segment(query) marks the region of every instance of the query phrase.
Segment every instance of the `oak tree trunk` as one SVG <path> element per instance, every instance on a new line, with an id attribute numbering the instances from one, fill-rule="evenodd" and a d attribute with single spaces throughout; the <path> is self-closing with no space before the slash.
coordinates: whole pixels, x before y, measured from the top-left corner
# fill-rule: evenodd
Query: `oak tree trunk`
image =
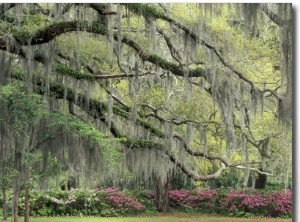
<path id="1" fill-rule="evenodd" d="M 155 194 L 155 201 L 157 209 L 159 212 L 163 212 L 164 213 L 169 211 L 169 193 L 170 177 L 170 173 L 168 173 L 167 176 L 167 178 L 161 179 L 159 176 L 156 181 Z"/>
<path id="2" fill-rule="evenodd" d="M 258 174 L 258 177 L 255 182 L 255 189 L 264 189 L 266 184 L 267 179 L 267 175 L 263 174 Z M 261 171 L 263 170 L 261 169 L 260 169 Z"/>

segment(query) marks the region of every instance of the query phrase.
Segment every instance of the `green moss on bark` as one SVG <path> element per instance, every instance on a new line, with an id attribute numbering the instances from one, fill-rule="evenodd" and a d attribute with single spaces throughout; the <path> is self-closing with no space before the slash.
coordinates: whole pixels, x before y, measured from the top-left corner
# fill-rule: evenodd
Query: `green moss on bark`
<path id="1" fill-rule="evenodd" d="M 166 16 L 165 15 L 163 11 L 161 11 L 154 7 L 149 5 L 150 4 L 140 3 L 127 3 L 129 4 L 124 4 L 128 9 L 137 14 L 141 14 L 145 17 L 151 17 L 156 18 L 165 19 Z"/>
<path id="2" fill-rule="evenodd" d="M 91 81 L 93 81 L 95 80 L 95 76 L 91 74 L 85 73 L 80 72 L 75 69 L 59 64 L 56 64 L 55 67 L 55 71 L 56 71 L 61 74 L 70 76 L 74 78 L 80 80 L 78 79 L 83 79 Z"/>
<path id="3" fill-rule="evenodd" d="M 158 143 L 153 142 L 149 140 L 139 139 L 138 139 L 125 138 L 120 141 L 127 147 L 133 149 L 142 149 L 140 148 L 149 149 L 154 149 L 161 150 L 163 149 L 163 145 Z"/>

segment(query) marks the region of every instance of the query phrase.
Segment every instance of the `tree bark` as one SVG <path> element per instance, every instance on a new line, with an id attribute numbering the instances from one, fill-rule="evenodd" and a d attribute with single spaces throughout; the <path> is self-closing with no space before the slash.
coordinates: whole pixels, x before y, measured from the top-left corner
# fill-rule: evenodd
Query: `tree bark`
<path id="1" fill-rule="evenodd" d="M 29 200 L 30 196 L 29 195 L 30 190 L 29 192 L 29 179 L 28 170 L 27 170 L 26 174 L 25 178 L 26 176 L 25 194 L 25 207 L 24 218 L 24 222 L 29 222 L 30 209 Z"/>
<path id="2" fill-rule="evenodd" d="M 255 183 L 255 189 L 264 189 L 266 184 L 267 179 L 267 175 L 263 174 L 261 174 L 259 173 Z M 260 168 L 261 171 L 265 170 L 261 168 Z"/>
<path id="3" fill-rule="evenodd" d="M 12 180 L 13 186 L 13 193 L 12 204 L 13 220 L 14 222 L 18 222 L 18 200 L 20 192 L 20 173 L 18 176 L 18 174 L 14 176 Z M 22 171 L 21 161 L 22 159 L 22 155 L 19 149 L 20 146 L 18 144 L 16 147 L 14 160 L 15 168 L 19 173 Z M 18 141 L 18 140 L 17 136 L 15 140 Z"/>
<path id="4" fill-rule="evenodd" d="M 168 172 L 166 178 L 157 177 L 156 181 L 155 194 L 155 200 L 156 206 L 158 211 L 161 212 L 165 213 L 169 211 L 169 194 L 170 176 L 170 172 Z"/>
<path id="5" fill-rule="evenodd" d="M 2 201 L 3 215 L 2 220 L 5 221 L 7 220 L 7 200 L 6 193 L 6 189 L 5 184 L 2 188 Z"/>
<path id="6" fill-rule="evenodd" d="M 263 141 L 262 140 L 260 152 L 261 156 L 261 162 L 260 171 L 261 171 L 265 172 L 267 168 L 267 159 L 268 155 L 267 155 L 269 150 L 270 144 L 270 138 L 268 138 Z M 258 178 L 256 179 L 255 188 L 258 189 L 264 189 L 266 184 L 267 179 L 267 175 L 266 174 L 262 174 L 258 172 Z"/>
<path id="7" fill-rule="evenodd" d="M 13 181 L 13 197 L 12 202 L 13 210 L 12 208 L 13 214 L 13 220 L 14 222 L 18 222 L 18 201 L 20 189 L 19 185 L 19 181 L 17 180 L 19 180 L 16 176 Z"/>

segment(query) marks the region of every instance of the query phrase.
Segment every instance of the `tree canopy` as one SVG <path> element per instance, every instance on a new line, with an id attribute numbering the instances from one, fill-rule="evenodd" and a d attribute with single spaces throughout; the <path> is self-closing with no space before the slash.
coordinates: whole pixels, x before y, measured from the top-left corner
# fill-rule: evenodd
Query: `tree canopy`
<path id="1" fill-rule="evenodd" d="M 0 5 L 0 61 L 2 70 L 0 77 L 0 100 L 1 104 L 0 121 L 0 151 L 5 167 L 10 161 L 18 165 L 17 170 L 21 170 L 25 153 L 40 153 L 44 156 L 39 167 L 46 170 L 49 155 L 56 158 L 64 172 L 79 179 L 86 178 L 90 187 L 110 181 L 129 181 L 133 179 L 149 183 L 154 174 L 164 184 L 171 172 L 176 171 L 195 181 L 205 181 L 219 177 L 231 169 L 237 169 L 243 171 L 243 186 L 247 186 L 250 175 L 267 175 L 287 183 L 291 174 L 292 82 L 292 5 L 263 3 L 219 4 L 185 3 L 181 4 L 101 3 L 30 3 L 26 4 L 6 3 Z"/>

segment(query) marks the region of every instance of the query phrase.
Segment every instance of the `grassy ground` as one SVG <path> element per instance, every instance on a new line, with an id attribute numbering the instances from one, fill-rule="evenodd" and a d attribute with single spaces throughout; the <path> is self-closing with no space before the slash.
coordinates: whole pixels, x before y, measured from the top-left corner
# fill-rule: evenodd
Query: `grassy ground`
<path id="1" fill-rule="evenodd" d="M 179 213 L 173 214 L 163 214 L 156 216 L 144 216 L 112 218 L 92 217 L 70 217 L 40 218 L 31 218 L 29 222 L 50 222 L 48 221 L 55 222 L 265 222 L 263 221 L 272 222 L 291 222 L 292 219 L 268 218 L 257 218 L 259 217 L 251 218 L 239 218 L 225 217 L 205 215 L 199 215 Z M 19 222 L 23 222 L 22 218 Z"/>

